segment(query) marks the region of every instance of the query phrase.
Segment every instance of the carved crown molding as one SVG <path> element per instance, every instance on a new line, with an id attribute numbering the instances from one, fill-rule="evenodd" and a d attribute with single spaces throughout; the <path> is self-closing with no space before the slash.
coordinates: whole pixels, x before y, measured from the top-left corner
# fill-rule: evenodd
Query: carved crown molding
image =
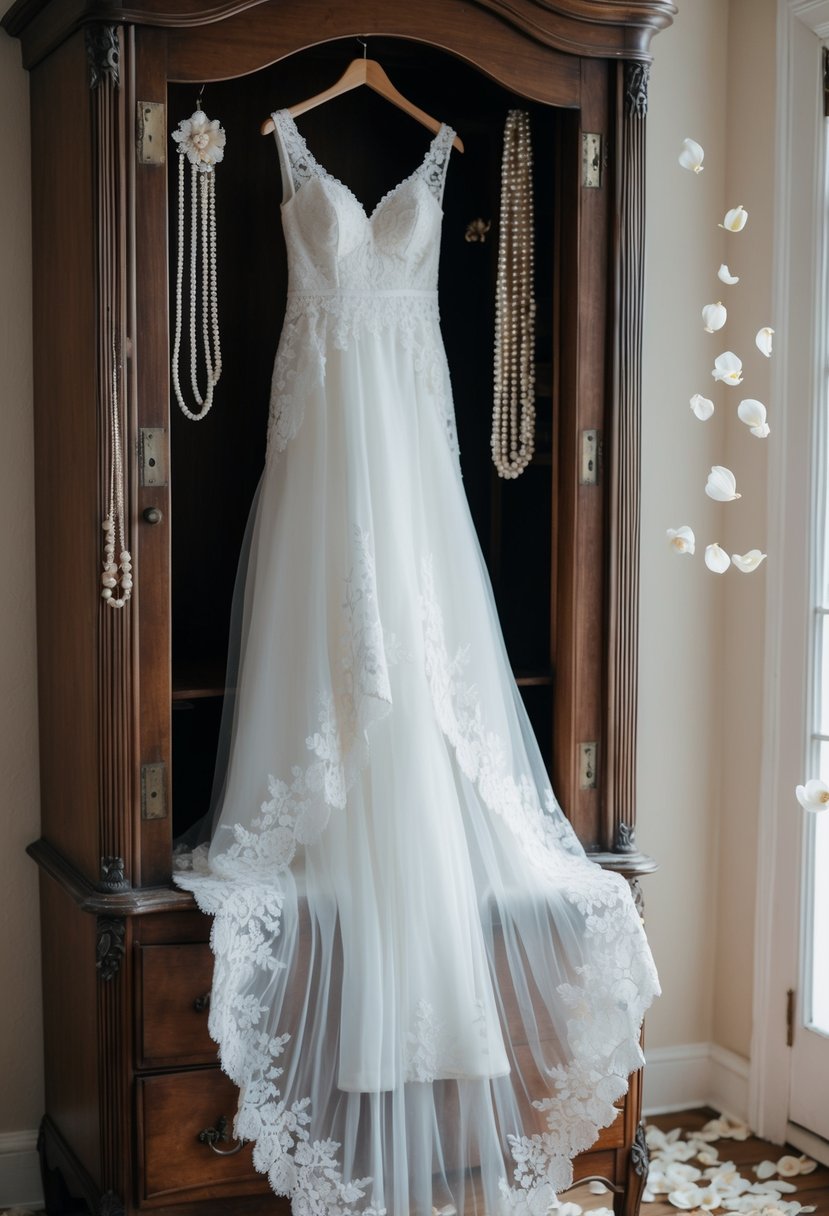
<path id="1" fill-rule="evenodd" d="M 591 57 L 650 61 L 650 40 L 661 29 L 670 25 L 678 10 L 673 0 L 447 0 L 447 7 L 454 3 L 468 14 L 470 6 L 484 9 L 533 41 L 567 54 Z M 11 35 L 24 41 L 24 64 L 29 69 L 75 31 L 92 23 L 147 26 L 178 29 L 216 24 L 263 5 L 272 5 L 278 14 L 281 0 L 226 0 L 206 6 L 197 0 L 172 0 L 167 6 L 160 3 L 122 3 L 117 0 L 17 0 L 2 19 L 2 27 Z M 362 32 L 382 34 L 384 29 L 365 30 L 356 0 L 339 0 L 344 16 L 353 13 Z"/>

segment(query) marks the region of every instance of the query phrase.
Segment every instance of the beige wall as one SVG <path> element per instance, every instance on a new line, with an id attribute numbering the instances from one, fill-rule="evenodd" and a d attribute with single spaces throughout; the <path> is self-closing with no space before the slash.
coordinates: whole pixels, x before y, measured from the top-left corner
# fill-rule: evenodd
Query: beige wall
<path id="1" fill-rule="evenodd" d="M 37 713 L 35 653 L 35 564 L 33 514 L 31 375 L 31 269 L 28 79 L 20 64 L 20 44 L 0 33 L 0 146 L 4 150 L 0 179 L 0 436 L 0 744 L 0 890 L 2 894 L 0 953 L 0 1133 L 33 1129 L 38 1125 L 43 1109 L 41 1051 L 39 923 L 36 870 L 22 850 L 38 835 Z M 60 588 L 50 586 L 43 570 L 42 594 L 60 595 Z"/>
<path id="2" fill-rule="evenodd" d="M 771 362 L 758 352 L 753 340 L 760 326 L 782 327 L 771 315 L 774 179 L 776 5 L 773 0 L 731 0 L 729 7 L 729 49 L 726 190 L 729 207 L 742 202 L 751 214 L 735 259 L 741 276 L 730 335 L 743 358 L 745 381 L 739 390 L 728 390 L 766 403 L 772 432 L 767 441 L 755 440 L 730 409 L 724 462 L 735 471 L 743 498 L 726 511 L 728 553 L 767 547 L 767 447 L 781 438 L 774 425 L 784 406 L 771 397 Z M 747 1057 L 750 1052 L 752 1024 L 753 947 L 763 714 L 766 582 L 780 577 L 780 555 L 770 551 L 765 567 L 750 577 L 736 573 L 728 581 L 722 632 L 723 639 L 719 757 L 720 780 L 714 790 L 718 827 L 718 887 L 712 1040 Z M 736 249 L 739 238 L 728 238 Z"/>
<path id="3" fill-rule="evenodd" d="M 660 871 L 645 881 L 646 918 L 663 986 L 663 996 L 648 1017 L 648 1048 L 709 1041 L 711 1036 L 717 893 L 717 820 L 715 795 L 721 713 L 717 693 L 726 584 L 706 569 L 702 556 L 706 540 L 717 540 L 721 511 L 702 492 L 710 465 L 724 462 L 724 404 L 709 373 L 715 356 L 723 349 L 717 336 L 703 334 L 699 309 L 728 291 L 715 278 L 723 253 L 722 219 L 726 168 L 725 127 L 728 7 L 719 0 L 681 0 L 678 21 L 655 40 L 648 121 L 647 230 L 643 414 L 639 779 L 639 843 L 659 860 Z M 685 524 L 694 527 L 698 548 L 694 558 L 676 555 L 667 547 L 665 530 Z M 686 135 L 705 147 L 704 171 L 694 176 L 678 166 L 677 156 Z M 710 421 L 699 422 L 687 404 L 695 391 L 714 400 L 718 409 Z"/>
<path id="4" fill-rule="evenodd" d="M 763 580 L 770 574 L 713 576 L 701 561 L 705 540 L 718 539 L 731 551 L 764 544 L 763 448 L 731 416 L 741 390 L 712 391 L 711 361 L 723 346 L 700 330 L 699 307 L 720 297 L 733 308 L 728 327 L 736 349 L 753 352 L 753 332 L 769 321 L 772 146 L 757 135 L 760 126 L 772 132 L 774 0 L 680 0 L 680 18 L 654 44 L 648 140 L 648 241 L 645 320 L 639 842 L 660 861 L 661 870 L 646 882 L 648 921 L 665 993 L 648 1020 L 648 1044 L 656 1048 L 713 1040 L 743 1055 L 749 1054 L 757 784 L 761 730 Z M 0 820 L 0 888 L 4 893 L 4 932 L 0 937 L 0 1132 L 35 1128 L 42 1110 L 37 911 L 34 868 L 22 850 L 37 833 L 37 798 L 31 442 L 29 189 L 27 87 L 17 44 L 0 33 L 0 117 L 4 165 L 0 180 L 0 407 L 4 423 L 0 455 L 0 563 L 0 770 L 6 806 Z M 736 471 L 744 498 L 730 507 L 714 507 L 701 492 L 711 463 L 729 463 Z M 676 557 L 665 546 L 665 527 L 692 522 L 701 545 L 694 560 Z M 678 168 L 675 155 L 686 134 L 706 146 L 705 172 L 695 178 Z M 741 202 L 751 211 L 750 225 L 740 237 L 726 237 L 716 226 L 726 206 Z M 717 415 L 704 425 L 692 417 L 686 401 L 695 390 L 718 401 Z M 751 394 L 767 401 L 761 357 L 745 354 Z M 744 280 L 737 289 L 722 288 L 714 276 L 720 261 L 728 259 Z M 43 594 L 60 594 L 41 570 Z"/>

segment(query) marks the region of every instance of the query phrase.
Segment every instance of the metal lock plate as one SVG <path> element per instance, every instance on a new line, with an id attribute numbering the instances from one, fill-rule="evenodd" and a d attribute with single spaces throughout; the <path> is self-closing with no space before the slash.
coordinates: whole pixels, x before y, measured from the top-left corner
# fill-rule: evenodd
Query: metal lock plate
<path id="1" fill-rule="evenodd" d="M 164 428 L 140 428 L 140 450 L 139 454 L 140 468 L 140 478 L 142 486 L 167 486 L 166 457 L 166 434 Z"/>
<path id="2" fill-rule="evenodd" d="M 164 762 L 143 765 L 141 771 L 141 799 L 142 819 L 147 820 L 162 819 L 167 817 L 166 798 L 166 767 Z"/>

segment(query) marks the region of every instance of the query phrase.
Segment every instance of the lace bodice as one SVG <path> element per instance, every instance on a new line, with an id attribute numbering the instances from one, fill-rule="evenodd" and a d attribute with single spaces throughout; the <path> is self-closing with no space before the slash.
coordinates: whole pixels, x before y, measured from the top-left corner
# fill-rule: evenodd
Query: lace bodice
<path id="1" fill-rule="evenodd" d="M 274 366 L 267 448 L 269 461 L 295 437 L 303 421 L 309 385 L 324 383 L 331 353 L 345 350 L 360 335 L 391 337 L 407 351 L 411 366 L 441 417 L 451 449 L 458 450 L 446 362 L 439 330 L 437 289 L 443 190 L 454 130 L 443 123 L 416 169 L 383 196 L 370 214 L 347 186 L 322 167 L 311 154 L 288 109 L 273 113 L 283 184 L 282 218 L 288 256 L 289 278 L 285 321 Z M 387 350 L 379 359 L 387 366 L 392 358 Z"/>
<path id="2" fill-rule="evenodd" d="M 282 214 L 289 264 L 289 293 L 434 292 L 437 287 L 441 206 L 447 163 L 455 132 L 444 123 L 433 139 L 420 166 L 383 196 L 370 214 L 346 185 L 329 173 L 315 160 L 287 109 L 272 114 L 283 177 L 284 196 Z"/>

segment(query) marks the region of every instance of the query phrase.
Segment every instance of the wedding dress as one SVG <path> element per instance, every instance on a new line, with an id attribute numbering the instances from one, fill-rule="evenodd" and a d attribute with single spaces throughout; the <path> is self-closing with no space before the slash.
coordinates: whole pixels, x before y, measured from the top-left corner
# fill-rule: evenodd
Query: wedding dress
<path id="1" fill-rule="evenodd" d="M 224 1068 L 240 1089 L 235 1135 L 254 1142 L 253 1161 L 299 1216 L 391 1216 L 515 1212 L 541 1216 L 572 1177 L 571 1159 L 613 1121 L 630 1072 L 641 1065 L 640 1022 L 659 985 L 643 929 L 625 880 L 590 863 L 556 802 L 506 656 L 490 586 L 462 487 L 448 371 L 439 329 L 437 279 L 444 179 L 454 132 L 442 125 L 420 165 L 368 214 L 354 194 L 313 158 L 287 110 L 274 114 L 284 191 L 282 214 L 290 271 L 287 309 L 274 371 L 266 466 L 254 504 L 240 577 L 237 690 L 228 699 L 229 748 L 211 843 L 176 879 L 213 918 L 215 968 L 209 1022 Z"/>

